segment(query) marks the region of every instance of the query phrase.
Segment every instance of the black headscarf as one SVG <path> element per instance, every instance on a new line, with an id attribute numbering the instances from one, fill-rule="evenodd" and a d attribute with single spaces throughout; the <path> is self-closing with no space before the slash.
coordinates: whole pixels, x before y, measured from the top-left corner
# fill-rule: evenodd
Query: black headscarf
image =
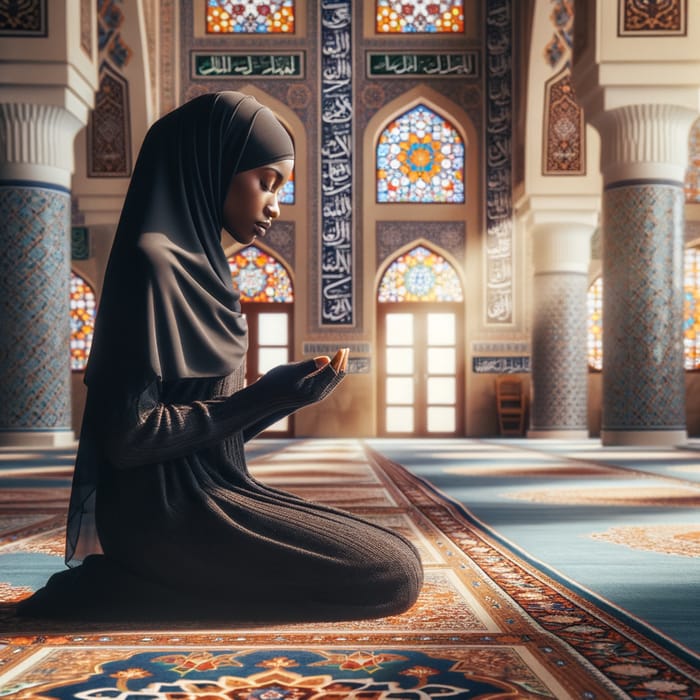
<path id="1" fill-rule="evenodd" d="M 146 134 L 129 186 L 107 268 L 96 321 L 95 335 L 85 376 L 88 394 L 75 469 L 67 526 L 66 561 L 73 566 L 88 554 L 100 551 L 94 519 L 94 504 L 100 457 L 98 410 L 107 409 L 116 392 L 136 395 L 155 381 L 226 376 L 242 364 L 247 346 L 247 330 L 221 241 L 223 207 L 232 177 L 237 173 L 294 157 L 292 140 L 272 112 L 252 97 L 234 91 L 203 95 L 183 105 L 157 121 Z"/>
<path id="2" fill-rule="evenodd" d="M 225 376 L 241 364 L 246 348 L 246 328 L 221 241 L 223 205 L 234 174 L 295 156 L 291 139 L 273 113 L 251 96 L 235 92 L 222 92 L 200 96 L 155 122 L 145 137 L 126 197 L 106 273 L 85 381 L 90 386 L 107 380 L 138 389 L 156 377 L 163 381 L 186 378 Z"/>

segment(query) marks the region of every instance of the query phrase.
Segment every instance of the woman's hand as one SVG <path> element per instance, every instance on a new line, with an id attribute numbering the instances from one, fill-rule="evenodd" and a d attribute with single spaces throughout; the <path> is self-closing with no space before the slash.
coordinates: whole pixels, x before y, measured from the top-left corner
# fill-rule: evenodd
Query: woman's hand
<path id="1" fill-rule="evenodd" d="M 346 372 L 349 353 L 349 348 L 342 348 L 337 351 L 332 360 L 327 356 L 319 356 L 314 358 L 317 368 L 321 368 L 330 363 L 336 372 Z"/>
<path id="2" fill-rule="evenodd" d="M 261 377 L 258 381 L 270 395 L 272 401 L 283 400 L 299 407 L 320 401 L 327 397 L 345 375 L 349 352 L 346 347 L 337 351 L 332 359 L 327 356 L 319 356 L 313 359 L 279 366 L 274 368 Z"/>

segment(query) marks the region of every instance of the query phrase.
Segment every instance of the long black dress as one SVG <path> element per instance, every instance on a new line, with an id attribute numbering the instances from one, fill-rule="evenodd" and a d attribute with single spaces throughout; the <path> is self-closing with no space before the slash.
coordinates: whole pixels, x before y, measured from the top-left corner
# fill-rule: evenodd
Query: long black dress
<path id="1" fill-rule="evenodd" d="M 243 442 L 283 416 L 326 397 L 343 377 L 329 364 L 317 371 L 313 360 L 276 367 L 250 386 L 242 387 L 247 332 L 220 240 L 222 205 L 232 174 L 290 157 L 292 141 L 268 109 L 241 93 L 220 93 L 197 98 L 155 123 L 147 135 L 134 172 L 107 269 L 87 375 L 88 394 L 76 463 L 68 522 L 66 560 L 73 568 L 56 574 L 19 608 L 20 615 L 88 620 L 156 619 L 163 620 L 302 621 L 370 618 L 403 612 L 415 602 L 423 580 L 418 552 L 404 537 L 347 513 L 312 503 L 254 480 L 246 467 Z"/>
<path id="2" fill-rule="evenodd" d="M 249 401 L 264 398 L 266 386 L 241 388 L 241 369 L 222 380 L 182 380 L 163 387 L 161 398 L 155 386 L 148 389 L 125 414 L 128 420 L 106 426 L 109 457 L 102 463 L 97 492 L 97 527 L 104 554 L 90 555 L 81 566 L 55 575 L 23 608 L 24 615 L 106 620 L 143 618 L 164 620 L 301 621 L 370 618 L 403 612 L 415 602 L 422 580 L 421 563 L 413 546 L 397 534 L 339 510 L 321 506 L 264 485 L 249 475 L 243 449 L 244 430 L 269 422 L 256 410 L 248 411 Z M 261 404 L 269 411 L 275 404 L 269 400 Z M 236 398 L 244 408 L 236 411 Z"/>

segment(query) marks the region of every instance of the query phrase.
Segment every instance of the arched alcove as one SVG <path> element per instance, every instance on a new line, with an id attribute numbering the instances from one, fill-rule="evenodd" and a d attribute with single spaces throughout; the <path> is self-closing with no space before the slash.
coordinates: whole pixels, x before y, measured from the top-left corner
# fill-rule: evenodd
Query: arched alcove
<path id="1" fill-rule="evenodd" d="M 275 366 L 290 362 L 293 358 L 294 300 L 294 290 L 291 273 L 286 266 L 275 254 L 256 243 L 231 252 L 227 256 L 234 286 L 240 293 L 241 310 L 247 318 L 249 344 L 246 362 L 246 382 L 250 384 Z M 264 436 L 288 436 L 292 434 L 293 416 L 279 421 L 264 432 Z"/>
<path id="2" fill-rule="evenodd" d="M 378 432 L 382 435 L 441 436 L 462 435 L 463 415 L 464 357 L 463 309 L 464 293 L 459 272 L 438 249 L 423 241 L 416 241 L 398 253 L 383 266 L 376 287 L 378 358 Z"/>

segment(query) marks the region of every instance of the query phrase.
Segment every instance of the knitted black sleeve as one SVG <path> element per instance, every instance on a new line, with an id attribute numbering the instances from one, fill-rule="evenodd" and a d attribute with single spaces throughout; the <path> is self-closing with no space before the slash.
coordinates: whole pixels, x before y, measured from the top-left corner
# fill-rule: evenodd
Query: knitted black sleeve
<path id="1" fill-rule="evenodd" d="M 175 459 L 212 445 L 239 431 L 252 436 L 280 418 L 310 404 L 323 400 L 343 378 L 344 373 L 338 373 L 329 364 L 318 370 L 311 360 L 281 366 L 273 369 L 254 383 L 231 395 L 185 404 L 167 404 L 160 401 L 158 386 L 155 382 L 138 396 L 127 411 L 112 422 L 108 429 L 105 442 L 107 458 L 116 468 L 128 468 Z"/>

